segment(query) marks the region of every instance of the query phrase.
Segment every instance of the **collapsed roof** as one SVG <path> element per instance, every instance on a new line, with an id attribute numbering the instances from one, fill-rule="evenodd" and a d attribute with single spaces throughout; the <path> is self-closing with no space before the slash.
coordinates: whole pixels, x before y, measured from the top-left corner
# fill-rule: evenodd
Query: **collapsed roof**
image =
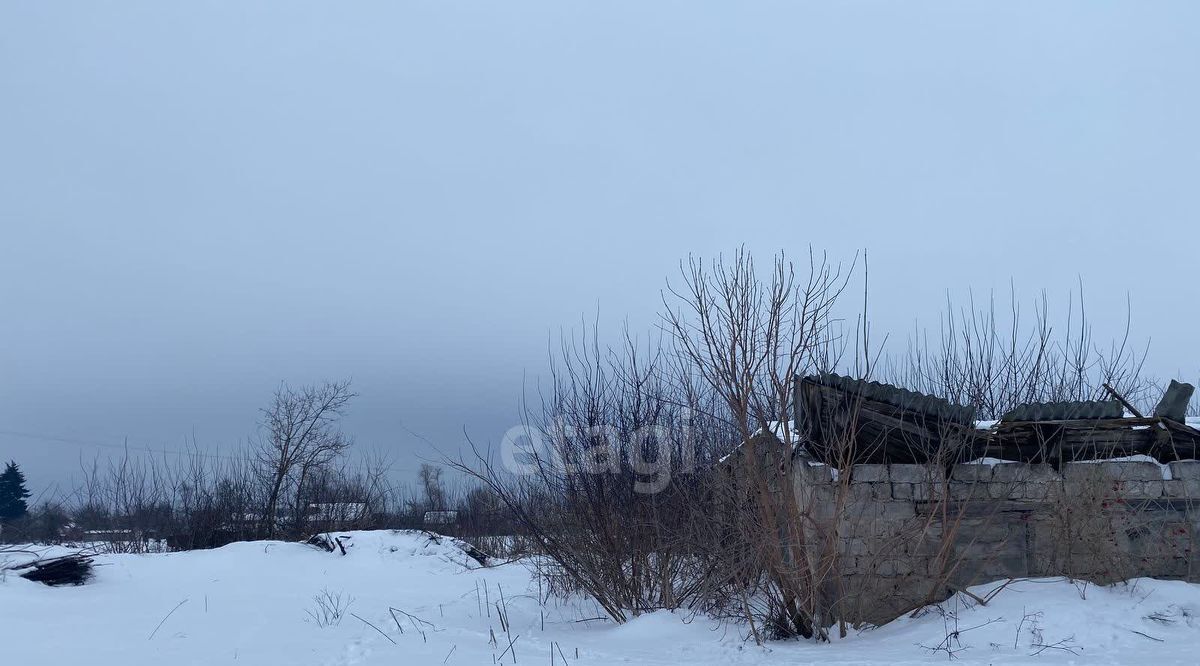
<path id="1" fill-rule="evenodd" d="M 817 460 L 840 467 L 858 463 L 955 463 L 986 457 L 1015 461 L 1060 464 L 1067 461 L 1103 459 L 1134 455 L 1148 455 L 1162 462 L 1200 457 L 1200 430 L 1187 424 L 1184 417 L 1194 386 L 1173 381 L 1151 417 L 1125 413 L 1123 400 L 1100 401 L 1032 403 L 1016 406 L 998 421 L 976 427 L 974 408 L 892 385 L 828 373 L 795 378 L 794 407 L 803 448 Z"/>

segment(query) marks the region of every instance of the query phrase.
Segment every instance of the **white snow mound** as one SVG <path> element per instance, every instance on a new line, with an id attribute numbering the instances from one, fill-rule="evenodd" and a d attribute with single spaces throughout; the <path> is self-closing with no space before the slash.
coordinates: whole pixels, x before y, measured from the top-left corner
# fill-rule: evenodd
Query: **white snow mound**
<path id="1" fill-rule="evenodd" d="M 369 531 L 329 533 L 346 545 L 346 555 L 303 544 L 273 541 L 240 543 L 213 550 L 147 555 L 99 555 L 94 582 L 80 587 L 49 587 L 9 575 L 0 584 L 0 646 L 5 662 L 25 666 L 83 663 L 99 666 L 249 664 L 364 664 L 463 665 L 507 663 L 548 663 L 575 665 L 626 664 L 724 666 L 732 664 L 916 664 L 950 660 L 968 664 L 1196 664 L 1200 639 L 1200 584 L 1142 579 L 1107 588 L 1050 578 L 980 585 L 920 614 L 827 643 L 775 642 L 761 648 L 748 639 L 749 628 L 685 612 L 649 612 L 616 627 L 592 601 L 551 597 L 519 562 L 481 568 L 454 540 L 416 532 Z M 339 620 L 322 624 L 316 597 L 337 599 Z M 973 597 L 990 599 L 981 606 Z"/>

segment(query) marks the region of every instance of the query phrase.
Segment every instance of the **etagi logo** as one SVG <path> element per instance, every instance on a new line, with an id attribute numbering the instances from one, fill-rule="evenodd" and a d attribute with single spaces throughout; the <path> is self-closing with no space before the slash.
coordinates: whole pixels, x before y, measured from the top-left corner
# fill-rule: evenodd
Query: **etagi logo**
<path id="1" fill-rule="evenodd" d="M 559 422 L 551 433 L 526 425 L 514 426 L 506 431 L 500 445 L 501 463 L 510 473 L 526 475 L 553 473 L 566 475 L 589 474 L 620 474 L 623 462 L 639 477 L 634 484 L 634 491 L 641 494 L 657 494 L 669 485 L 673 472 L 690 473 L 695 470 L 695 457 L 690 428 L 673 429 L 660 425 L 645 426 L 623 437 L 615 426 L 599 425 L 581 428 Z"/>

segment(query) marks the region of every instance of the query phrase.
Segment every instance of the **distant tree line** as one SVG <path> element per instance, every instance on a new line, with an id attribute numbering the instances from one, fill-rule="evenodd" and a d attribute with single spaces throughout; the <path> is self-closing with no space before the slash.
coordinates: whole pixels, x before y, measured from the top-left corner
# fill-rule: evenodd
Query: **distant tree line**
<path id="1" fill-rule="evenodd" d="M 339 429 L 339 420 L 354 397 L 349 382 L 339 381 L 295 388 L 282 384 L 262 413 L 262 426 L 251 447 L 238 455 L 224 455 L 193 447 L 177 456 L 125 454 L 114 458 L 96 458 L 83 471 L 83 482 L 67 496 L 43 501 L 29 508 L 25 478 L 15 463 L 10 463 L 0 477 L 0 539 L 11 542 L 96 542 L 111 550 L 191 549 L 213 547 L 241 539 L 301 539 L 317 531 L 384 528 L 423 528 L 427 511 L 453 511 L 454 520 L 438 524 L 440 530 L 477 535 L 504 533 L 505 515 L 488 491 L 465 482 L 446 483 L 439 467 L 423 464 L 414 485 L 394 483 L 385 459 L 353 456 L 353 441 Z"/>

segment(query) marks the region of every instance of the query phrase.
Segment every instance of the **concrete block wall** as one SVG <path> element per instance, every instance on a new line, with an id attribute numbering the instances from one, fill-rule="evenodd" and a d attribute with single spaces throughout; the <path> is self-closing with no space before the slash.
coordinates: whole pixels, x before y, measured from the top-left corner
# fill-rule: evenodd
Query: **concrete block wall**
<path id="1" fill-rule="evenodd" d="M 1189 461 L 1161 465 L 1150 462 L 1084 462 L 1064 464 L 1061 472 L 1045 464 L 956 465 L 949 470 L 923 465 L 858 465 L 846 474 L 821 465 L 797 463 L 793 480 L 796 500 L 810 521 L 810 541 L 836 553 L 838 578 L 829 588 L 830 603 L 866 603 L 875 610 L 861 613 L 861 619 L 882 619 L 894 609 L 899 613 L 924 601 L 943 598 L 950 590 L 1008 577 L 1072 576 L 1104 583 L 1139 576 L 1200 580 L 1200 548 L 1195 547 L 1200 529 L 1200 462 Z M 881 595 L 891 601 L 879 606 Z"/>

